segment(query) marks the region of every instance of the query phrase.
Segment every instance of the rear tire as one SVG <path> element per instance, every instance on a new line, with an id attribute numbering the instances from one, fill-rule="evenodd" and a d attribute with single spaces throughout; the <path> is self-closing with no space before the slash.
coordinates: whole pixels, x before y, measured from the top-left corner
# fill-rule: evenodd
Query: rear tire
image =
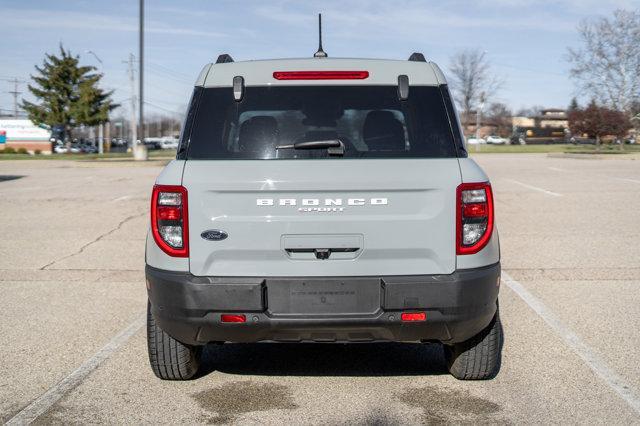
<path id="1" fill-rule="evenodd" d="M 151 312 L 150 303 L 148 303 L 147 312 L 147 334 L 149 359 L 152 370 L 157 377 L 164 380 L 187 380 L 192 378 L 197 372 L 199 368 L 202 351 L 202 346 L 193 346 L 184 344 L 176 340 L 169 335 L 158 326 Z"/>
<path id="2" fill-rule="evenodd" d="M 501 360 L 501 354 L 503 339 L 503 333 L 498 310 L 491 322 L 485 329 L 475 336 L 466 341 L 452 345 L 445 345 L 445 355 L 449 372 L 456 378 L 460 380 L 484 380 L 494 378 L 499 372 Z"/>

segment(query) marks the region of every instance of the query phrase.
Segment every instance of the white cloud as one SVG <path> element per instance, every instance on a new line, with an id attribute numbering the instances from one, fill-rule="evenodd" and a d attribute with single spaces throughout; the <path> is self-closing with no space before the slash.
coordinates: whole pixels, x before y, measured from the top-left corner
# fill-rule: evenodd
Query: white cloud
<path id="1" fill-rule="evenodd" d="M 319 3 L 317 9 L 323 11 L 326 19 L 330 19 L 334 27 L 345 34 L 350 33 L 357 37 L 360 27 L 378 33 L 384 31 L 391 35 L 405 37 L 413 35 L 423 35 L 431 31 L 441 31 L 445 29 L 482 29 L 495 31 L 502 29 L 523 29 L 558 32 L 573 31 L 577 22 L 574 18 L 561 14 L 548 13 L 548 8 L 537 8 L 537 13 L 522 14 L 520 10 L 503 11 L 496 13 L 488 10 L 481 13 L 470 13 L 457 2 L 438 3 L 410 0 L 404 0 L 392 2 L 364 2 L 360 0 L 343 0 L 337 1 L 330 0 Z M 257 7 L 253 12 L 264 18 L 284 23 L 296 27 L 313 25 L 316 18 L 313 12 L 300 9 L 298 2 L 281 1 Z M 503 3 L 508 0 L 483 0 L 486 2 Z M 534 0 L 515 0 L 519 3 L 527 3 Z M 353 11 L 345 14 L 345 10 Z"/>
<path id="2" fill-rule="evenodd" d="M 47 28 L 57 30 L 67 29 L 72 30 L 86 30 L 114 32 L 138 32 L 137 19 L 132 17 L 124 18 L 112 15 L 56 10 L 42 10 L 4 9 L 2 14 L 3 20 L 3 27 L 5 31 L 10 28 L 18 30 L 27 28 L 34 29 L 40 29 Z M 218 38 L 228 37 L 227 33 L 176 27 L 174 23 L 151 21 L 145 25 L 145 31 L 149 33 Z"/>

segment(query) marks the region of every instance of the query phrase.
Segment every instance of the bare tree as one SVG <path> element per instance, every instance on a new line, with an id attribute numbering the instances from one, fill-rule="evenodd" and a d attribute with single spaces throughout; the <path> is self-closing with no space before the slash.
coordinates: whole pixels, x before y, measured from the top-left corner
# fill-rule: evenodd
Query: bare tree
<path id="1" fill-rule="evenodd" d="M 486 57 L 486 52 L 475 49 L 468 49 L 455 54 L 450 60 L 449 70 L 452 77 L 452 87 L 455 99 L 462 111 L 463 116 L 465 120 L 469 120 L 470 112 L 480 104 L 485 102 L 493 97 L 503 84 L 503 80 L 492 73 L 490 64 Z"/>
<path id="2" fill-rule="evenodd" d="M 540 115 L 545 107 L 540 105 L 535 105 L 528 108 L 520 108 L 516 113 L 517 116 L 531 117 L 532 118 L 537 116 Z"/>
<path id="3" fill-rule="evenodd" d="M 640 132 L 640 98 L 632 103 L 631 110 L 631 122 L 634 127 L 636 131 L 636 139 Z"/>
<path id="4" fill-rule="evenodd" d="M 160 137 L 171 136 L 179 134 L 180 128 L 180 119 L 175 115 L 171 115 L 156 113 L 150 113 L 145 120 L 145 125 L 148 129 L 149 135 L 152 137 Z"/>
<path id="5" fill-rule="evenodd" d="M 512 132 L 512 112 L 504 103 L 493 103 L 489 105 L 486 115 L 489 122 L 496 128 L 495 132 L 500 136 L 509 136 Z"/>
<path id="6" fill-rule="evenodd" d="M 640 97 L 640 13 L 634 11 L 616 10 L 611 19 L 605 17 L 594 20 L 586 20 L 581 22 L 578 27 L 579 36 L 582 42 L 582 47 L 578 49 L 568 48 L 568 60 L 572 64 L 571 75 L 578 85 L 580 89 L 606 106 L 624 112 L 630 119 L 632 106 Z"/>

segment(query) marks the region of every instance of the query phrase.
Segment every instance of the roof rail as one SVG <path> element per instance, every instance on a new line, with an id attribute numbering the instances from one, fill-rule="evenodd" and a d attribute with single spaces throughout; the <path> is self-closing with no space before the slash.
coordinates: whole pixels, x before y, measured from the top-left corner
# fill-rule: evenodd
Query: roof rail
<path id="1" fill-rule="evenodd" d="M 412 53 L 408 60 L 410 61 L 421 62 L 426 62 L 425 56 L 421 53 L 419 52 L 415 52 L 413 53 Z"/>
<path id="2" fill-rule="evenodd" d="M 227 63 L 234 62 L 233 58 L 228 54 L 224 53 L 226 54 L 223 54 L 219 55 L 216 61 L 216 64 L 223 63 Z"/>

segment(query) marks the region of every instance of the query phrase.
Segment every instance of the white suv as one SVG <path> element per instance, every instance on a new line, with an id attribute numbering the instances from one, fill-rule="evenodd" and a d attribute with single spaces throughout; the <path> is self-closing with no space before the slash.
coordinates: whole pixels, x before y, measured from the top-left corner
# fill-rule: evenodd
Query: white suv
<path id="1" fill-rule="evenodd" d="M 443 343 L 450 372 L 459 379 L 484 379 L 493 377 L 499 369 L 502 334 L 498 311 L 500 256 L 491 185 L 485 173 L 468 157 L 458 119 L 444 76 L 438 66 L 416 53 L 408 61 L 321 58 L 235 62 L 223 54 L 215 64 L 207 64 L 196 81 L 177 154 L 158 177 L 152 194 L 150 230 L 146 247 L 146 277 L 148 292 L 148 348 L 153 372 L 162 379 L 190 379 L 199 367 L 202 345 L 214 342 L 362 342 L 385 341 Z"/>

